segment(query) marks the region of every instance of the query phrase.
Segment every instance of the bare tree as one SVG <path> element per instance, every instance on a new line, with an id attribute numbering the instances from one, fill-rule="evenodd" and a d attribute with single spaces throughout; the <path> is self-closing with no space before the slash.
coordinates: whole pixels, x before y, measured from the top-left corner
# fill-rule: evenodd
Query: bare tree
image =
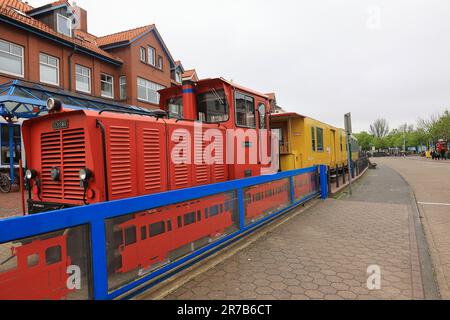
<path id="1" fill-rule="evenodd" d="M 388 123 L 386 119 L 377 119 L 370 127 L 370 134 L 377 138 L 383 138 L 389 134 L 389 127 Z"/>

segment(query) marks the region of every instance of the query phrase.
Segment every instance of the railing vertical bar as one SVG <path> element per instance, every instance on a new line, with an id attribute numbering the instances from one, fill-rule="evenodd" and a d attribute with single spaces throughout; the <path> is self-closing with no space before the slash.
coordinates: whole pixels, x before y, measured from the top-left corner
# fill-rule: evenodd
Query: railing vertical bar
<path id="1" fill-rule="evenodd" d="M 106 239 L 105 224 L 103 220 L 97 219 L 91 223 L 91 240 L 92 258 L 93 286 L 94 300 L 106 300 L 108 295 L 108 279 L 107 270 L 106 243 Z"/>
<path id="2" fill-rule="evenodd" d="M 295 191 L 294 176 L 290 176 L 292 177 L 289 177 L 290 185 L 290 190 L 291 204 L 294 204 L 296 202 L 295 195 Z"/>
<path id="3" fill-rule="evenodd" d="M 244 199 L 244 192 L 243 188 L 238 188 L 237 190 L 238 196 L 238 200 L 239 216 L 240 230 L 243 230 L 245 227 L 245 218 Z"/>

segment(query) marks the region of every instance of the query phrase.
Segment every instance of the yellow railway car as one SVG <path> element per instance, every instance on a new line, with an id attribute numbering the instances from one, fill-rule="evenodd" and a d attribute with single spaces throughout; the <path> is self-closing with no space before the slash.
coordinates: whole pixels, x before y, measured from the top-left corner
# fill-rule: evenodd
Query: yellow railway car
<path id="1" fill-rule="evenodd" d="M 280 169 L 284 171 L 308 167 L 316 165 L 326 165 L 332 168 L 345 166 L 348 165 L 347 147 L 345 131 L 305 116 L 300 115 L 296 113 L 280 113 L 271 115 L 271 129 L 278 130 L 280 143 Z M 359 152 L 356 139 L 352 137 L 353 160 L 358 160 Z"/>

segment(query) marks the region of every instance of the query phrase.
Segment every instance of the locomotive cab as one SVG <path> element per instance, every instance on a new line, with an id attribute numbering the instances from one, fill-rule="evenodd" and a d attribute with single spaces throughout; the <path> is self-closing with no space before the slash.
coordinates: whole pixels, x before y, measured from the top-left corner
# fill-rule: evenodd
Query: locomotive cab
<path id="1" fill-rule="evenodd" d="M 160 108 L 166 111 L 169 117 L 181 121 L 193 121 L 208 124 L 215 124 L 227 130 L 227 162 L 231 179 L 240 179 L 260 175 L 262 167 L 268 167 L 272 164 L 270 159 L 272 155 L 271 148 L 269 112 L 270 108 L 269 100 L 267 96 L 225 80 L 221 78 L 215 79 L 205 79 L 197 82 L 185 81 L 184 85 L 161 90 Z"/>

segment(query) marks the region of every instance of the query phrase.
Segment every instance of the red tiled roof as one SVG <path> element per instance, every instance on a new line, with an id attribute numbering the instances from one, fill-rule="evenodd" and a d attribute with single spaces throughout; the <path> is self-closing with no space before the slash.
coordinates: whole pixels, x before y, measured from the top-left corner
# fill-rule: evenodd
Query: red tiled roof
<path id="1" fill-rule="evenodd" d="M 193 76 L 196 72 L 196 70 L 194 69 L 190 70 L 186 70 L 183 74 L 183 77 L 189 78 Z"/>
<path id="2" fill-rule="evenodd" d="M 0 15 L 16 21 L 20 23 L 39 30 L 40 31 L 61 39 L 71 43 L 75 44 L 80 47 L 88 50 L 92 52 L 100 55 L 114 61 L 121 63 L 123 62 L 121 59 L 97 47 L 95 44 L 75 38 L 72 38 L 61 34 L 55 31 L 48 26 L 41 22 L 28 16 L 22 15 L 10 8 L 12 7 L 15 8 L 25 4 L 18 1 L 6 0 L 0 0 Z M 24 9 L 27 7 L 21 7 Z"/>
<path id="3" fill-rule="evenodd" d="M 25 12 L 24 13 L 33 9 L 33 7 L 21 1 L 15 0 L 0 0 L 0 7 L 11 7 L 23 12 Z"/>
<path id="4" fill-rule="evenodd" d="M 275 100 L 276 98 L 275 93 L 267 93 L 266 95 L 268 96 L 270 100 Z"/>
<path id="5" fill-rule="evenodd" d="M 121 32 L 97 38 L 97 45 L 100 47 L 118 43 L 127 42 L 129 42 L 143 34 L 153 29 L 154 29 L 155 25 L 153 23 L 152 25 L 148 25 L 143 27 L 136 28 L 134 29 Z"/>

